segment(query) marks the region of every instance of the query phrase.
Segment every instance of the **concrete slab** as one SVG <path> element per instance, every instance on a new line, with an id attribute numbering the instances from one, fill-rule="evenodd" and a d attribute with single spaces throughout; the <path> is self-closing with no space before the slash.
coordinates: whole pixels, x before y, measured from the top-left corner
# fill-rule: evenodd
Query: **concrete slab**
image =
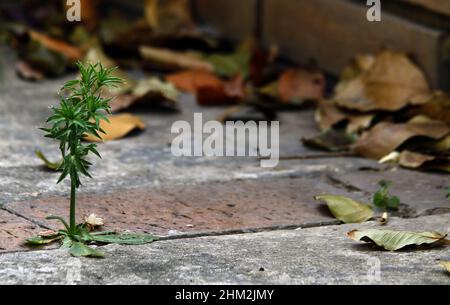
<path id="1" fill-rule="evenodd" d="M 390 252 L 375 249 L 368 245 L 350 240 L 346 236 L 346 232 L 356 228 L 378 227 L 376 221 L 357 225 L 330 226 L 297 230 L 169 240 L 141 246 L 124 246 L 110 245 L 101 248 L 108 255 L 103 259 L 82 259 L 70 257 L 66 251 L 59 250 L 0 254 L 0 284 L 7 284 L 152 284 L 343 284 L 450 284 L 450 278 L 439 264 L 439 260 L 450 260 L 448 248 L 443 247 L 426 250 L 413 250 Z M 415 230 L 436 230 L 444 232 L 450 230 L 450 218 L 447 214 L 406 220 L 402 219 L 391 219 L 388 228 Z"/>
<path id="2" fill-rule="evenodd" d="M 334 174 L 333 177 L 344 184 L 352 185 L 358 193 L 357 189 L 366 194 L 366 198 L 370 201 L 372 195 L 378 188 L 378 181 L 383 180 L 392 181 L 391 194 L 399 197 L 402 204 L 401 212 L 402 216 L 414 217 L 419 215 L 423 215 L 441 213 L 448 213 L 450 210 L 450 200 L 446 199 L 447 189 L 450 184 L 450 176 L 447 174 L 424 172 L 415 171 L 398 168 L 394 168 L 390 170 L 380 171 L 351 171 L 344 173 Z"/>

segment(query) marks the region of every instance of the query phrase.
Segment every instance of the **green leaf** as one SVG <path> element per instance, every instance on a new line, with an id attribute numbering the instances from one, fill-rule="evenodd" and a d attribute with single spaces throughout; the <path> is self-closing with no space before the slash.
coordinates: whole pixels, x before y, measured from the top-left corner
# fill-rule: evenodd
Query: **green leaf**
<path id="1" fill-rule="evenodd" d="M 436 232 L 417 232 L 400 231 L 388 230 L 368 229 L 366 230 L 353 230 L 347 233 L 348 237 L 354 240 L 359 241 L 372 242 L 386 250 L 393 251 L 401 249 L 405 247 L 414 245 L 417 246 L 426 244 L 431 246 L 435 246 L 439 244 L 448 243 L 449 241 L 445 239 L 447 235 Z"/>
<path id="2" fill-rule="evenodd" d="M 26 239 L 26 243 L 29 245 L 42 245 L 49 244 L 62 239 L 64 237 L 60 235 L 53 235 L 55 236 L 46 237 L 38 236 Z"/>
<path id="3" fill-rule="evenodd" d="M 384 210 L 391 209 L 396 209 L 400 203 L 400 201 L 398 197 L 394 196 L 390 196 L 389 191 L 390 186 L 391 188 L 392 182 L 388 181 L 381 180 L 378 184 L 379 184 L 379 188 L 375 194 L 373 196 L 373 204 L 377 207 Z"/>
<path id="4" fill-rule="evenodd" d="M 69 231 L 69 227 L 67 223 L 62 217 L 50 215 L 51 216 L 46 217 L 47 220 L 59 220 L 64 226 L 68 233 L 70 230 Z"/>
<path id="5" fill-rule="evenodd" d="M 315 196 L 314 199 L 317 200 L 322 200 L 326 202 L 332 214 L 338 219 L 345 223 L 360 223 L 368 220 L 373 217 L 374 213 L 372 208 L 368 205 L 360 203 L 349 198 L 344 196 L 336 195 L 322 195 L 320 196 Z"/>
<path id="6" fill-rule="evenodd" d="M 249 62 L 251 56 L 249 52 L 239 52 L 229 55 L 217 54 L 211 55 L 205 59 L 214 66 L 215 72 L 221 76 L 227 77 L 231 77 L 235 76 L 239 74 L 246 79 L 249 74 Z"/>
<path id="7" fill-rule="evenodd" d="M 72 246 L 70 247 L 70 251 L 69 251 L 72 256 L 79 257 L 83 256 L 84 257 L 104 257 L 103 253 L 92 248 L 80 242 L 73 242 Z"/>
<path id="8" fill-rule="evenodd" d="M 61 160 L 57 162 L 52 162 L 48 160 L 45 156 L 40 150 L 36 150 L 35 152 L 36 156 L 42 160 L 47 168 L 57 171 L 60 167 L 62 163 L 62 160 Z"/>
<path id="9" fill-rule="evenodd" d="M 112 234 L 107 234 L 101 235 L 97 234 L 93 235 L 90 235 L 91 241 L 99 242 L 104 243 L 122 244 L 133 245 L 137 245 L 149 243 L 156 241 L 159 239 L 158 237 L 150 234 L 135 234 L 131 233 L 125 234 L 120 234 L 114 233 Z"/>
<path id="10" fill-rule="evenodd" d="M 62 244 L 60 248 L 63 249 L 70 249 L 72 247 L 73 243 L 72 239 L 68 236 L 65 236 L 62 242 Z"/>

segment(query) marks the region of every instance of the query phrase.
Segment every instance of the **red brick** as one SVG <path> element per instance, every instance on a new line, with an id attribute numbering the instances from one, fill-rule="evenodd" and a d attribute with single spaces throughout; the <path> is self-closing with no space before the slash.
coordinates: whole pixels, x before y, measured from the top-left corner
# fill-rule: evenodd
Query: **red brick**
<path id="1" fill-rule="evenodd" d="M 325 192 L 339 192 L 335 188 L 319 181 L 303 178 L 290 179 L 286 178 L 273 180 L 251 180 L 214 183 L 192 186 L 180 186 L 162 189 L 147 189 L 125 190 L 103 195 L 94 194 L 90 195 L 83 195 L 78 197 L 78 221 L 85 215 L 94 213 L 106 219 L 106 229 L 128 230 L 142 232 L 150 232 L 165 235 L 170 230 L 176 230 L 180 232 L 192 232 L 217 231 L 235 229 L 257 228 L 284 225 L 297 225 L 333 219 L 326 209 L 322 209 L 321 205 L 313 200 L 313 196 Z M 68 216 L 68 199 L 55 197 L 37 200 L 33 202 L 20 202 L 9 204 L 9 208 L 34 219 L 42 220 L 49 215 L 55 215 Z M 54 228 L 58 228 L 59 224 L 52 221 L 47 223 Z"/>

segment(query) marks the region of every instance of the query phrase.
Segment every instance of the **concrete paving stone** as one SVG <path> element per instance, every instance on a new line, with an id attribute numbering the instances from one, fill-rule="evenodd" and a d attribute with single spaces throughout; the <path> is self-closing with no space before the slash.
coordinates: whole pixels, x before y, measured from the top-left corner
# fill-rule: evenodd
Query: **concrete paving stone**
<path id="1" fill-rule="evenodd" d="M 31 250 L 27 247 L 24 244 L 25 239 L 29 237 L 37 235 L 39 232 L 44 230 L 44 229 L 26 219 L 17 216 L 4 210 L 0 210 L 0 253 L 7 251 Z"/>
<path id="2" fill-rule="evenodd" d="M 319 176 L 315 178 L 252 179 L 194 185 L 165 187 L 166 188 L 144 188 L 121 190 L 104 194 L 82 194 L 77 197 L 78 219 L 81 223 L 84 216 L 94 213 L 106 219 L 105 230 L 128 230 L 142 232 L 150 232 L 162 235 L 237 230 L 245 230 L 257 228 L 278 227 L 310 225 L 320 223 L 336 223 L 326 206 L 313 200 L 313 196 L 325 193 L 349 195 L 347 190 L 335 187 Z M 67 197 L 46 197 L 33 200 L 9 203 L 4 205 L 10 210 L 55 229 L 59 228 L 60 223 L 44 220 L 47 215 L 59 215 L 67 217 L 69 201 Z"/>
<path id="3" fill-rule="evenodd" d="M 72 258 L 63 250 L 0 254 L 0 284 L 181 284 L 377 284 L 450 284 L 450 277 L 439 264 L 440 260 L 450 260 L 448 248 L 444 246 L 427 250 L 406 250 L 395 252 L 390 252 L 379 250 L 365 243 L 352 241 L 345 236 L 347 232 L 356 228 L 380 228 L 375 221 L 362 224 L 318 227 L 298 230 L 286 230 L 246 234 L 167 240 L 141 246 L 127 246 L 109 245 L 100 248 L 106 253 L 105 259 Z M 405 219 L 392 218 L 387 228 L 417 231 L 428 230 L 449 231 L 450 227 L 450 218 L 444 215 Z"/>
<path id="4" fill-rule="evenodd" d="M 398 168 L 393 169 L 384 171 L 351 171 L 344 173 L 334 174 L 334 178 L 346 184 L 350 185 L 356 188 L 356 194 L 360 189 L 370 199 L 371 195 L 378 189 L 378 182 L 381 180 L 391 181 L 393 183 L 391 189 L 391 194 L 399 197 L 403 206 L 404 216 L 413 216 L 430 214 L 435 213 L 450 213 L 450 200 L 446 199 L 447 189 L 450 184 L 450 176 L 447 174 L 424 172 L 415 171 Z"/>

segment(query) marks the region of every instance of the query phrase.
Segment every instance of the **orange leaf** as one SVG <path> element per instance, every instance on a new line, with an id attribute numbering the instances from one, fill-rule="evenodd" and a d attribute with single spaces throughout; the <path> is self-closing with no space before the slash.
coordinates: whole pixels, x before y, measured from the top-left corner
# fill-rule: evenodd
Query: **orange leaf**
<path id="1" fill-rule="evenodd" d="M 40 43 L 48 49 L 62 54 L 69 59 L 74 61 L 80 59 L 82 55 L 81 51 L 77 48 L 63 41 L 52 38 L 46 35 L 36 31 L 30 30 L 29 34 L 32 39 Z"/>

